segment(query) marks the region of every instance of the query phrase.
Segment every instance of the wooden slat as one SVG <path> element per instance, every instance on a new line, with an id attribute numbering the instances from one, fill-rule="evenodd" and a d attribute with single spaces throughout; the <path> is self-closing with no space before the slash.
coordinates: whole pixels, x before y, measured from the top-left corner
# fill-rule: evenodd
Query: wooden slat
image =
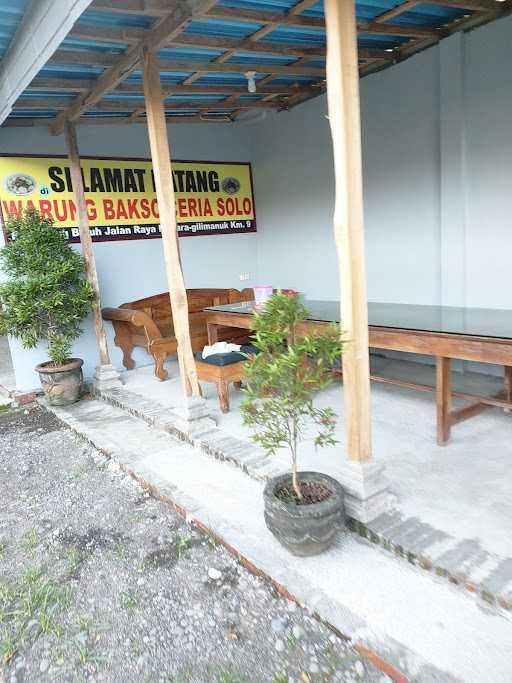
<path id="1" fill-rule="evenodd" d="M 185 115 L 166 115 L 166 120 L 170 123 L 202 123 L 206 122 L 229 123 L 233 122 L 231 116 L 210 115 L 202 113 L 203 114 Z M 4 122 L 3 126 L 16 128 L 21 127 L 46 127 L 51 129 L 55 122 L 55 118 L 29 117 L 20 117 L 14 118 L 10 117 Z M 83 126 L 96 125 L 115 125 L 124 124 L 128 121 L 126 116 L 114 116 L 105 117 L 81 117 L 73 122 L 77 125 Z M 134 122 L 136 123 L 145 123 L 145 118 L 141 117 Z"/>
<path id="2" fill-rule="evenodd" d="M 80 162 L 76 132 L 73 124 L 68 123 L 65 130 L 71 177 L 76 206 L 81 245 L 86 267 L 86 273 L 87 279 L 96 293 L 96 300 L 93 311 L 95 333 L 101 365 L 110 365 L 110 361 L 106 338 L 101 311 L 101 302 L 98 278 L 92 241 L 89 225 L 86 200 Z"/>
<path id="3" fill-rule="evenodd" d="M 13 106 L 13 110 L 28 110 L 32 109 L 37 110 L 65 110 L 69 105 L 69 101 L 58 98 L 29 98 L 25 97 L 18 100 Z M 225 101 L 214 101 L 210 102 L 202 100 L 194 101 L 180 101 L 174 102 L 165 101 L 165 109 L 170 110 L 170 109 L 177 110 L 197 109 L 201 111 L 206 111 L 226 108 Z M 143 102 L 135 102 L 131 100 L 103 100 L 94 105 L 94 111 L 113 111 L 130 112 L 135 110 L 145 111 L 145 106 Z M 243 109 L 249 109 L 253 108 L 258 109 L 264 108 L 268 109 L 284 107 L 286 103 L 279 101 L 274 102 L 250 101 L 245 101 L 237 104 Z"/>
<path id="4" fill-rule="evenodd" d="M 236 52 L 248 52 L 297 56 L 325 56 L 325 48 L 319 47 L 307 47 L 303 45 L 266 43 L 261 45 L 252 40 L 239 40 L 227 37 L 194 35 L 183 34 L 166 43 L 166 47 L 192 47 L 210 49 L 232 50 Z M 70 32 L 68 36 L 82 39 L 124 44 L 136 43 L 145 37 L 149 30 L 138 27 L 106 27 L 78 22 Z"/>
<path id="5" fill-rule="evenodd" d="M 440 36 L 444 33 L 439 29 L 434 29 L 423 27 L 399 24 L 383 24 L 376 22 L 360 22 L 358 25 L 358 31 L 360 34 L 377 35 L 386 35 L 412 37 L 425 37 Z"/>
<path id="6" fill-rule="evenodd" d="M 199 16 L 213 6 L 216 0 L 179 0 L 179 2 L 167 3 L 169 8 L 169 14 L 155 25 L 155 26 L 142 41 L 126 51 L 120 59 L 100 76 L 91 91 L 84 96 L 79 96 L 74 104 L 57 118 L 53 131 L 58 134 L 62 129 L 66 121 L 72 121 L 79 117 L 132 72 L 140 61 L 143 50 L 158 51 L 161 46 L 184 30 L 193 18 Z"/>
<path id="7" fill-rule="evenodd" d="M 35 91 L 76 92 L 86 92 L 94 85 L 94 81 L 87 79 L 66 79 L 44 78 L 37 78 L 29 85 L 28 90 Z M 247 95 L 247 88 L 242 86 L 234 86 L 209 84 L 197 85 L 186 87 L 179 84 L 171 86 L 167 85 L 162 87 L 165 97 L 174 94 L 224 94 L 229 95 L 234 94 Z M 306 94 L 316 92 L 310 86 L 298 86 L 294 84 L 270 86 L 258 86 L 258 94 L 289 95 Z M 142 84 L 134 83 L 120 83 L 117 87 L 111 90 L 109 94 L 124 93 L 143 93 Z"/>
<path id="8" fill-rule="evenodd" d="M 409 10 L 422 3 L 425 0 L 409 0 L 398 5 L 392 9 L 385 12 L 375 17 L 374 21 L 378 23 L 382 23 L 390 20 Z"/>
<path id="9" fill-rule="evenodd" d="M 355 18 L 355 8 L 353 0 L 324 0 L 327 35 L 327 90 L 329 121 L 332 136 L 335 177 L 335 195 L 334 230 L 339 264 L 342 317 L 345 342 L 343 357 L 344 397 L 348 458 L 353 461 L 367 461 L 371 458 L 370 386 L 369 373 L 369 352 L 363 216 L 361 136 L 357 42 Z"/>
<path id="10" fill-rule="evenodd" d="M 165 16 L 169 10 L 169 0 L 94 0 L 89 8 L 98 11 L 106 11 L 110 13 L 135 14 L 147 14 L 151 16 Z"/>
<path id="11" fill-rule="evenodd" d="M 144 90 L 146 102 L 147 120 L 156 190 L 158 200 L 162 238 L 175 335 L 178 343 L 177 352 L 184 395 L 201 396 L 190 338 L 187 297 L 180 259 L 178 241 L 176 211 L 172 175 L 172 170 L 161 87 L 159 65 L 154 55 L 146 51 L 143 62 L 143 70 Z"/>
<path id="12" fill-rule="evenodd" d="M 217 73 L 244 73 L 249 70 L 253 70 L 265 74 L 288 75 L 294 76 L 299 75 L 323 78 L 325 74 L 324 70 L 320 68 L 303 66 L 299 67 L 278 65 L 266 63 L 258 64 L 251 64 L 204 62 L 188 62 L 164 60 L 159 61 L 161 71 L 178 72 Z"/>

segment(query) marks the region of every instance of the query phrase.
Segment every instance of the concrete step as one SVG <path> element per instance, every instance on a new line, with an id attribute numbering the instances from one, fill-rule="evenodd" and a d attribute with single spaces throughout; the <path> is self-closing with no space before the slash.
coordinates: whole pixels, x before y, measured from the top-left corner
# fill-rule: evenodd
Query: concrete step
<path id="1" fill-rule="evenodd" d="M 151 427 L 138 418 L 95 398 L 64 408 L 54 408 L 53 412 L 71 428 L 85 438 L 126 471 L 180 509 L 192 521 L 210 529 L 250 565 L 270 578 L 321 618 L 351 639 L 358 648 L 371 650 L 405 674 L 407 678 L 418 682 L 449 681 L 508 683 L 512 680 L 512 621 L 507 613 L 500 614 L 484 609 L 456 588 L 438 578 L 394 557 L 369 541 L 349 533 L 341 534 L 335 546 L 328 552 L 314 558 L 294 558 L 283 549 L 266 529 L 263 516 L 262 482 L 247 476 L 238 467 L 217 460 L 163 431 Z"/>

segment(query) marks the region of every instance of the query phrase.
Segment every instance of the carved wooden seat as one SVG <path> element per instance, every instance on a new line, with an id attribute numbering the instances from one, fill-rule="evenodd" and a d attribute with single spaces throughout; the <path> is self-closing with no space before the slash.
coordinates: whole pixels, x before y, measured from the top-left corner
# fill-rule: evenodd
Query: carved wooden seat
<path id="1" fill-rule="evenodd" d="M 112 321 L 115 333 L 115 344 L 123 351 L 123 365 L 128 369 L 133 369 L 136 365 L 131 355 L 134 347 L 144 347 L 155 359 L 155 375 L 161 380 L 165 380 L 169 377 L 164 365 L 167 356 L 177 352 L 177 343 L 174 330 L 169 293 L 163 293 L 123 304 L 117 308 L 102 308 L 103 319 Z M 243 294 L 235 289 L 206 288 L 208 289 L 187 289 L 191 343 L 194 352 L 201 351 L 208 344 L 205 308 L 212 306 L 238 302 L 245 299 L 250 295 L 248 290 Z M 247 330 L 221 329 L 221 340 L 244 344 L 248 336 Z"/>

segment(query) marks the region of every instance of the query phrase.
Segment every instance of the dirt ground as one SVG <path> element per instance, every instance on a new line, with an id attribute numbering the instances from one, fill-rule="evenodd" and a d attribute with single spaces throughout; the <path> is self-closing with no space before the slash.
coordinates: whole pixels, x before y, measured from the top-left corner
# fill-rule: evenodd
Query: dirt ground
<path id="1" fill-rule="evenodd" d="M 0 676 L 6 683 L 80 681 L 203 683 L 317 683 L 331 681 L 363 681 L 386 683 L 389 678 L 366 662 L 346 643 L 302 609 L 279 596 L 264 580 L 251 574 L 212 538 L 187 524 L 172 508 L 152 497 L 42 409 L 13 414 L 6 412 L 0 416 Z"/>

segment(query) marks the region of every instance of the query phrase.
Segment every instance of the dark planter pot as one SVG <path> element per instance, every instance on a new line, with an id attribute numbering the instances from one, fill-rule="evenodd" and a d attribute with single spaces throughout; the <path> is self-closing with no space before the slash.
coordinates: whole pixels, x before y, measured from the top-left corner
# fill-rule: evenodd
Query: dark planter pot
<path id="1" fill-rule="evenodd" d="M 50 361 L 37 365 L 35 369 L 39 374 L 42 387 L 46 397 L 50 405 L 59 406 L 69 405 L 76 402 L 80 399 L 83 381 L 83 377 L 82 370 L 83 360 L 79 359 L 71 359 L 63 365 L 57 367 Z"/>
<path id="2" fill-rule="evenodd" d="M 266 485 L 264 490 L 265 520 L 267 526 L 281 544 L 293 554 L 299 556 L 310 556 L 318 554 L 326 550 L 333 542 L 338 531 L 344 527 L 345 523 L 343 487 L 336 480 L 324 474 L 315 472 L 299 472 L 298 476 L 301 481 L 313 482 L 322 484 L 331 491 L 330 497 L 321 502 L 307 505 L 297 505 L 280 500 L 275 494 L 282 486 L 291 485 L 292 478 L 291 474 L 281 475 L 270 480 Z"/>

